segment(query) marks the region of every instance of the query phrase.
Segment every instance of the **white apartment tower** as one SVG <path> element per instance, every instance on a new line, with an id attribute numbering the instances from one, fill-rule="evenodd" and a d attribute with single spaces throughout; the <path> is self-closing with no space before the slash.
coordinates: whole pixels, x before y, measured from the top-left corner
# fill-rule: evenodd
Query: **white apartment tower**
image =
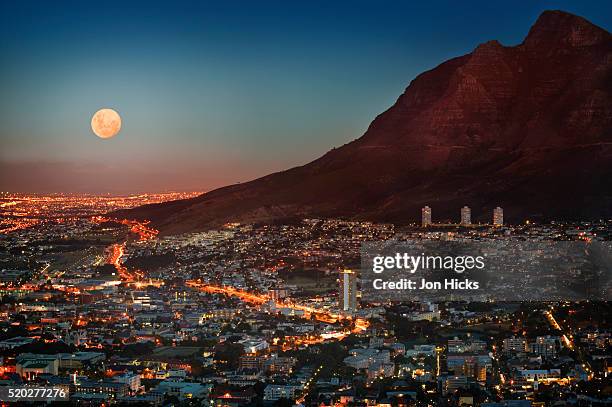
<path id="1" fill-rule="evenodd" d="M 341 311 L 350 312 L 356 311 L 357 307 L 357 287 L 356 274 L 351 270 L 346 269 L 340 274 L 339 293 L 339 307 Z"/>
<path id="2" fill-rule="evenodd" d="M 426 227 L 432 224 L 432 212 L 430 206 L 426 206 L 422 208 L 422 227 Z"/>
<path id="3" fill-rule="evenodd" d="M 493 225 L 496 226 L 502 226 L 504 222 L 503 213 L 503 209 L 500 207 L 496 207 L 493 211 Z"/>
<path id="4" fill-rule="evenodd" d="M 461 210 L 461 225 L 466 226 L 472 225 L 471 224 L 471 210 L 468 206 L 464 206 Z"/>

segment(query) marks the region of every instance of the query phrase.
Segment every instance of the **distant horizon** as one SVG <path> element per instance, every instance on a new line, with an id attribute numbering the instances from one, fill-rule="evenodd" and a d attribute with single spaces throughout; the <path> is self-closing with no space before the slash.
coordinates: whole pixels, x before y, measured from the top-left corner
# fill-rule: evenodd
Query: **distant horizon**
<path id="1" fill-rule="evenodd" d="M 23 195 L 33 195 L 50 196 L 55 195 L 78 196 L 109 196 L 124 197 L 128 196 L 151 195 L 163 194 L 182 193 L 191 193 L 202 194 L 211 191 L 183 190 L 162 190 L 158 191 L 147 191 L 128 193 L 119 193 L 103 192 L 99 193 L 77 192 L 29 192 L 7 191 L 0 191 L 0 198 L 4 195 L 8 194 Z"/>
<path id="2" fill-rule="evenodd" d="M 361 136 L 375 117 L 389 108 L 417 75 L 449 59 L 471 52 L 477 45 L 494 39 L 509 47 L 522 41 L 542 10 L 559 9 L 584 17 L 607 30 L 612 24 L 612 5 L 604 2 L 581 3 L 572 1 L 534 2 L 509 6 L 481 1 L 462 5 L 446 1 L 419 5 L 352 3 L 318 4 L 214 5 L 187 1 L 169 9 L 164 3 L 108 3 L 102 10 L 86 4 L 3 3 L 0 48 L 6 62 L 0 69 L 0 80 L 5 91 L 0 103 L 0 191 L 23 193 L 137 194 L 154 191 L 206 192 L 305 164 Z M 120 133 L 112 139 L 100 140 L 90 129 L 90 118 L 99 108 L 115 108 L 124 119 Z"/>

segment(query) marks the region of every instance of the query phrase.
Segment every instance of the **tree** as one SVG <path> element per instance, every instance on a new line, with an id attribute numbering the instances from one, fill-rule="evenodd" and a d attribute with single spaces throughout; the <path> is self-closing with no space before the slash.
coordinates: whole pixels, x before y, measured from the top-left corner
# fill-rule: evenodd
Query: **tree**
<path id="1" fill-rule="evenodd" d="M 274 404 L 275 407 L 292 407 L 293 405 L 293 404 L 290 399 L 282 398 L 277 401 Z"/>
<path id="2" fill-rule="evenodd" d="M 226 343 L 228 342 L 217 345 L 215 349 L 215 353 L 214 357 L 215 363 L 222 365 L 228 369 L 235 370 L 238 366 L 240 357 L 244 354 L 244 348 L 242 344 L 236 343 Z"/>

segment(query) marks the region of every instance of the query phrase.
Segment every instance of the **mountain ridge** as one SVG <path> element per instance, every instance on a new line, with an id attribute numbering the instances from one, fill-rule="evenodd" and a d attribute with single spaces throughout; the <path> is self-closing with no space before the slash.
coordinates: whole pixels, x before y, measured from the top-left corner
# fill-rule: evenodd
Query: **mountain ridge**
<path id="1" fill-rule="evenodd" d="M 418 220 L 422 205 L 432 206 L 435 219 L 457 219 L 460 206 L 472 205 L 475 219 L 488 219 L 492 208 L 499 205 L 505 208 L 508 220 L 519 221 L 527 217 L 547 219 L 564 218 L 593 218 L 612 215 L 612 119 L 612 35 L 581 17 L 556 10 L 542 13 L 520 45 L 506 47 L 494 39 L 480 44 L 471 53 L 448 60 L 416 77 L 390 108 L 376 117 L 363 135 L 307 164 L 241 184 L 227 186 L 188 200 L 146 206 L 113 214 L 118 216 L 149 220 L 164 233 L 176 233 L 213 228 L 227 222 L 270 222 L 302 216 L 339 217 L 400 223 Z"/>

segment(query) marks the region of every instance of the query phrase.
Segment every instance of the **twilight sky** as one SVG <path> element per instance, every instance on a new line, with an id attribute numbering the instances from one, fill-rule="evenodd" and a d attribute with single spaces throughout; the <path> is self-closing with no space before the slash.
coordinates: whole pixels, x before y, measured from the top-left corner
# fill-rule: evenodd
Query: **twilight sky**
<path id="1" fill-rule="evenodd" d="M 418 73 L 432 68 L 447 59 L 470 52 L 478 44 L 496 38 L 506 45 L 519 44 L 537 17 L 544 9 L 560 9 L 578 14 L 609 30 L 612 25 L 612 3 L 605 1 L 534 1 L 512 2 L 479 1 L 389 2 L 270 2 L 106 1 L 102 2 L 6 0 L 0 3 L 0 191 L 39 192 L 101 192 L 122 193 L 173 190 L 206 190 L 231 183 L 240 182 L 311 161 L 331 149 L 360 137 L 375 116 L 389 107 Z M 123 128 L 116 138 L 101 140 L 90 129 L 90 117 L 101 107 L 115 108 L 123 118 Z"/>

